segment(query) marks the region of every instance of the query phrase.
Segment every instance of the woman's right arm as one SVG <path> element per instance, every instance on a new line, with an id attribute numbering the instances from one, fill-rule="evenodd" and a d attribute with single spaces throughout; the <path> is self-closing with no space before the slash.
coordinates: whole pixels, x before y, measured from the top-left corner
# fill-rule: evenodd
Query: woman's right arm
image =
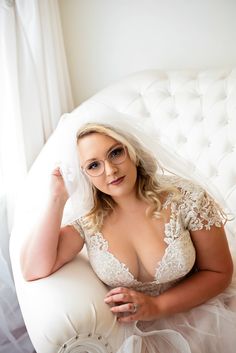
<path id="1" fill-rule="evenodd" d="M 73 259 L 82 248 L 84 244 L 84 240 L 72 226 L 66 226 L 61 228 L 61 224 L 64 207 L 68 197 L 63 178 L 60 172 L 59 167 L 53 171 L 51 178 L 51 183 L 50 194 L 43 213 L 24 244 L 21 253 L 21 268 L 24 278 L 29 281 L 34 280 L 48 276 L 60 268 L 66 263 Z"/>

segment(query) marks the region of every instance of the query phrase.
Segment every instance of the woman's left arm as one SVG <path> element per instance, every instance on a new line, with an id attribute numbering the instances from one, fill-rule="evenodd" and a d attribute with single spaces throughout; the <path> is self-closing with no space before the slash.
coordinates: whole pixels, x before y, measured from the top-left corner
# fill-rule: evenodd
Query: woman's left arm
<path id="1" fill-rule="evenodd" d="M 196 250 L 196 264 L 197 272 L 186 278 L 177 285 L 155 298 L 158 313 L 159 310 L 161 315 L 167 316 L 179 312 L 183 312 L 203 303 L 222 292 L 230 284 L 233 272 L 233 264 L 227 241 L 223 225 L 222 227 L 213 226 L 208 230 L 204 229 L 191 232 L 191 237 Z"/>

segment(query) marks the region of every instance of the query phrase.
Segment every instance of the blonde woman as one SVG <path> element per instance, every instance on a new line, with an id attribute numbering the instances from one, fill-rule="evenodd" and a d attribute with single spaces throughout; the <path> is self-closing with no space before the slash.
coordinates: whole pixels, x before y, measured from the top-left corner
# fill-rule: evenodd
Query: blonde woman
<path id="1" fill-rule="evenodd" d="M 143 146 L 135 136 L 109 124 L 87 123 L 77 131 L 77 149 L 80 173 L 91 188 L 92 201 L 90 209 L 83 215 L 69 224 L 61 226 L 64 208 L 69 196 L 60 168 L 56 168 L 51 175 L 50 197 L 41 220 L 23 248 L 21 257 L 22 271 L 26 280 L 33 280 L 48 276 L 73 259 L 86 243 L 91 265 L 99 278 L 109 287 L 104 301 L 121 324 L 127 324 L 127 336 L 118 352 L 137 353 L 172 352 L 183 353 L 233 353 L 236 346 L 236 314 L 228 305 L 231 299 L 236 296 L 235 290 L 230 286 L 233 272 L 233 265 L 224 229 L 225 215 L 211 197 L 199 186 L 185 179 L 172 175 L 163 175 L 154 154 Z"/>

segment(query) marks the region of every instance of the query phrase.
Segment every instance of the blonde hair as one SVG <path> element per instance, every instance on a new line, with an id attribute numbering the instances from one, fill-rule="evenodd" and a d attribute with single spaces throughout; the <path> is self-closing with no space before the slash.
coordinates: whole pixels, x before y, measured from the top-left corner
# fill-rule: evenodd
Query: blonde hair
<path id="1" fill-rule="evenodd" d="M 161 211 L 162 206 L 161 197 L 166 196 L 170 193 L 172 193 L 174 198 L 178 198 L 180 194 L 179 190 L 171 184 L 160 184 L 157 179 L 157 173 L 159 169 L 162 173 L 163 170 L 152 153 L 146 149 L 134 136 L 128 133 L 104 124 L 92 123 L 87 123 L 78 130 L 77 135 L 77 143 L 84 137 L 94 133 L 98 133 L 112 138 L 126 147 L 130 158 L 137 165 L 137 196 L 142 200 L 146 201 L 149 205 L 146 214 L 155 218 L 161 218 L 163 215 Z M 105 218 L 114 208 L 116 204 L 110 195 L 104 193 L 96 188 L 92 185 L 94 204 L 93 208 L 89 212 L 84 218 L 83 220 L 86 226 L 93 231 L 98 231 L 101 227 Z"/>

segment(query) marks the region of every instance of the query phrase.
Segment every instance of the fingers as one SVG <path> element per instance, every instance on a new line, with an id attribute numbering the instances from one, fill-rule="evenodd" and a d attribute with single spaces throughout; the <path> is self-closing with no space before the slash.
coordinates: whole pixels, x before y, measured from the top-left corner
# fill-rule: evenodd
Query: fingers
<path id="1" fill-rule="evenodd" d="M 109 304 L 126 303 L 132 303 L 134 302 L 134 298 L 136 294 L 136 292 L 128 288 L 122 287 L 117 287 L 108 292 L 104 299 L 105 303 Z"/>
<path id="2" fill-rule="evenodd" d="M 118 306 L 113 306 L 111 309 L 112 312 L 115 313 L 121 313 L 128 312 L 133 313 L 134 307 L 132 303 L 125 303 L 127 304 L 123 304 Z"/>
<path id="3" fill-rule="evenodd" d="M 52 170 L 52 175 L 58 176 L 62 176 L 61 172 L 60 167 L 57 167 Z"/>
<path id="4" fill-rule="evenodd" d="M 139 316 L 136 311 L 134 314 L 134 304 L 132 303 L 127 303 L 118 306 L 114 306 L 110 309 L 112 313 L 116 315 L 117 317 L 117 321 L 120 323 L 129 323 L 132 321 L 138 320 L 139 318 Z"/>
<path id="5" fill-rule="evenodd" d="M 137 293 L 133 290 L 123 287 L 117 287 L 119 288 L 115 288 L 108 292 L 104 299 L 105 303 L 112 305 L 111 310 L 110 308 L 111 312 L 112 312 L 118 316 L 117 320 L 119 321 L 117 322 L 130 322 L 134 320 L 137 320 L 137 314 L 136 316 L 138 306 L 137 302 L 138 298 L 137 297 Z"/>
<path id="6" fill-rule="evenodd" d="M 104 299 L 105 303 L 109 304 L 121 302 L 127 302 L 129 299 L 129 297 L 127 293 L 117 293 L 119 294 L 114 294 L 108 297 L 107 297 Z"/>
<path id="7" fill-rule="evenodd" d="M 106 303 L 112 306 L 110 309 L 113 314 L 117 315 L 117 321 L 121 323 L 129 323 L 133 321 L 143 320 L 146 321 L 155 320 L 153 319 L 161 318 L 163 315 L 156 301 L 156 297 L 150 296 L 135 290 L 123 287 L 119 287 L 113 289 L 108 292 L 104 299 L 105 303 Z"/>

